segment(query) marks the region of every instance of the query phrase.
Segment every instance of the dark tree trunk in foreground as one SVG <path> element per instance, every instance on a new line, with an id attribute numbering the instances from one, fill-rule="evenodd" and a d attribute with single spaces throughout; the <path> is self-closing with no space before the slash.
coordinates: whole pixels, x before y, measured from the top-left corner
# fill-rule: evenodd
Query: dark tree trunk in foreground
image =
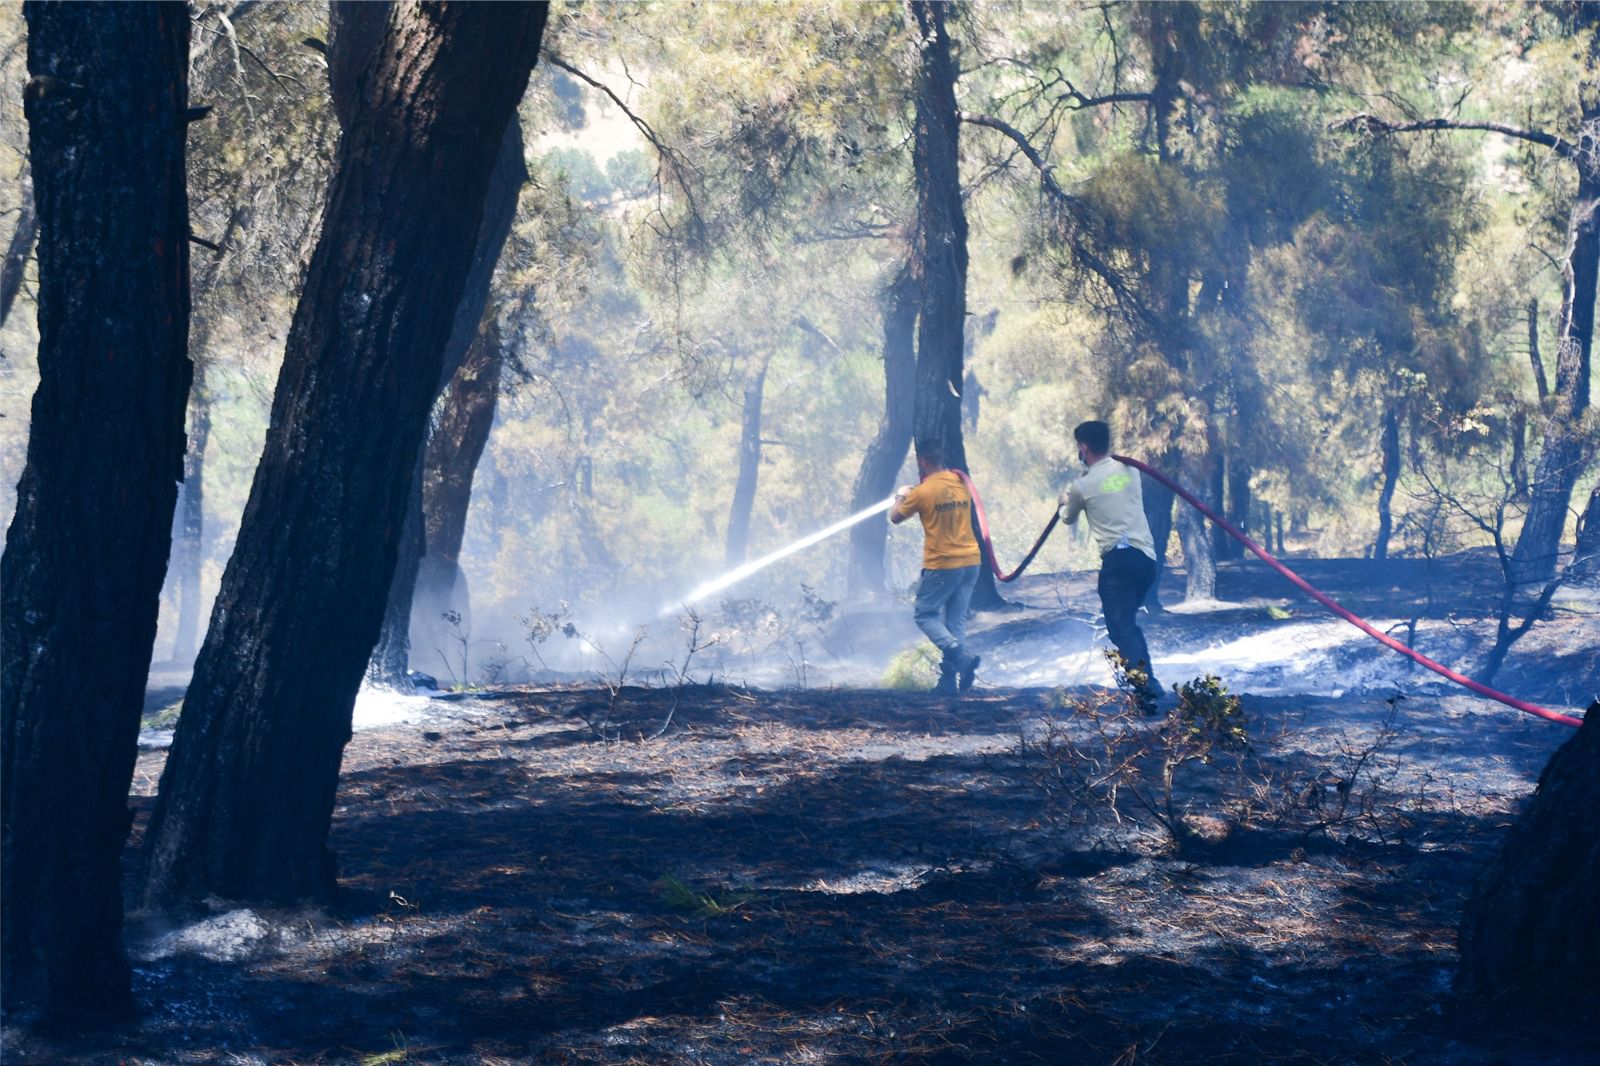
<path id="1" fill-rule="evenodd" d="M 438 615 L 447 608 L 459 611 L 469 628 L 470 608 L 459 561 L 476 471 L 494 423 L 504 364 L 504 341 L 492 317 L 487 320 L 447 390 L 426 447 L 423 480 L 423 504 L 427 557 L 420 571 L 414 601 Z"/>
<path id="2" fill-rule="evenodd" d="M 964 375 L 965 286 L 968 262 L 967 226 L 960 194 L 958 120 L 954 89 L 957 74 L 946 27 L 947 5 L 926 0 L 909 0 L 908 6 L 918 64 L 913 157 L 917 217 L 910 251 L 922 280 L 917 339 L 916 389 L 914 404 L 914 440 L 919 444 L 940 446 L 946 466 L 967 470 L 961 423 L 960 390 Z"/>
<path id="3" fill-rule="evenodd" d="M 748 552 L 749 525 L 758 484 L 761 455 L 761 426 L 765 379 L 769 364 L 768 358 L 761 358 L 745 386 L 743 393 L 738 471 L 729 516 L 725 545 L 725 565 L 731 568 L 744 563 Z"/>
<path id="4" fill-rule="evenodd" d="M 1600 701 L 1589 706 L 1583 727 L 1554 754 L 1540 777 L 1537 791 L 1478 881 L 1465 909 L 1459 935 L 1461 964 L 1456 981 L 1459 992 L 1503 998 L 1513 1005 L 1594 1016 L 1600 995 L 1600 825 L 1593 813 L 1600 810 Z"/>
<path id="5" fill-rule="evenodd" d="M 264 450 L 167 762 L 145 846 L 145 894 L 152 904 L 174 904 L 214 896 L 268 902 L 330 899 L 335 889 L 334 857 L 326 846 L 342 751 L 350 735 L 352 705 L 379 629 L 416 461 L 477 238 L 491 169 L 537 53 L 548 9 L 542 5 L 448 3 L 395 8 L 341 143 L 322 230 L 289 336 Z"/>
<path id="6" fill-rule="evenodd" d="M 1378 502 L 1379 529 L 1374 544 L 1372 557 L 1376 561 L 1386 560 L 1392 531 L 1392 503 L 1401 469 L 1400 415 L 1394 404 L 1390 404 L 1385 410 L 1380 441 L 1382 480 Z"/>
<path id="7" fill-rule="evenodd" d="M 913 422 L 914 441 L 941 445 L 945 466 L 969 472 L 961 424 L 966 312 L 965 289 L 968 263 L 967 228 L 961 194 L 959 167 L 959 116 L 954 93 L 957 74 L 946 25 L 949 5 L 928 0 L 908 0 L 907 6 L 918 66 L 913 164 L 917 212 L 911 255 L 923 280 L 917 334 L 917 359 Z M 971 603 L 974 610 L 1005 608 L 989 565 L 992 560 L 987 549 Z"/>
<path id="8" fill-rule="evenodd" d="M 4 325 L 20 290 L 25 268 L 38 234 L 38 218 L 34 203 L 30 175 L 25 163 L 20 188 L 19 218 L 0 269 L 0 326 Z"/>
<path id="9" fill-rule="evenodd" d="M 881 299 L 883 310 L 885 390 L 884 413 L 877 435 L 867 449 L 854 488 L 851 510 L 854 514 L 890 496 L 912 440 L 916 376 L 915 331 L 920 302 L 920 285 L 908 261 L 900 267 Z M 884 590 L 886 582 L 885 552 L 888 527 L 886 516 L 877 515 L 851 528 L 849 586 L 853 592 L 874 594 Z"/>
<path id="10" fill-rule="evenodd" d="M 127 800 L 182 461 L 184 408 L 191 375 L 187 355 L 189 292 L 184 148 L 189 20 L 178 4 L 27 5 L 29 82 L 24 94 L 40 227 L 39 368 L 26 461 L 0 570 L 4 617 L 0 622 L 0 791 L 3 984 L 7 1009 L 37 1003 L 54 1022 L 91 1022 L 123 1014 L 130 1006 L 129 971 L 120 946 L 122 919 L 120 856 L 131 821 Z"/>
<path id="11" fill-rule="evenodd" d="M 491 176 L 473 259 L 447 344 L 438 392 L 445 390 L 459 370 L 480 333 L 495 267 L 514 223 L 521 190 L 528 180 L 520 123 L 514 119 L 507 126 Z M 423 556 L 435 553 L 425 531 L 434 525 L 433 519 L 425 516 L 425 493 L 420 490 L 413 495 L 395 574 L 390 587 L 380 640 L 368 667 L 369 682 L 410 691 L 406 678 L 410 648 L 409 633 Z M 473 470 L 449 474 L 470 486 Z M 425 604 L 423 613 L 437 616 L 439 603 Z"/>

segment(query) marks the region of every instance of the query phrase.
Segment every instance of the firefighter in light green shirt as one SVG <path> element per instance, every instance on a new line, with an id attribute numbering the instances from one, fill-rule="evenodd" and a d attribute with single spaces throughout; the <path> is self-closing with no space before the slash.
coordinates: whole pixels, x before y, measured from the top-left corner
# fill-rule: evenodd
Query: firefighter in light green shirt
<path id="1" fill-rule="evenodd" d="M 1061 519 L 1071 526 L 1083 515 L 1102 559 L 1098 587 L 1109 638 L 1129 668 L 1141 673 L 1145 681 L 1138 696 L 1145 713 L 1155 713 L 1160 690 L 1153 673 L 1153 662 L 1143 633 L 1137 623 L 1137 613 L 1157 575 L 1156 551 L 1142 502 L 1140 473 L 1110 457 L 1110 429 L 1105 422 L 1093 421 L 1080 424 L 1073 433 L 1087 471 L 1060 494 Z"/>

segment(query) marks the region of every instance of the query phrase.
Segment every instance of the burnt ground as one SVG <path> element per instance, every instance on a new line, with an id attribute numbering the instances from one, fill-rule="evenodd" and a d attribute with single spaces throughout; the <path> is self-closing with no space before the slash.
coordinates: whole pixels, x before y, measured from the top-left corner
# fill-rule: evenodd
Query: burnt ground
<path id="1" fill-rule="evenodd" d="M 1251 749 L 1178 768 L 1173 792 L 1185 839 L 1181 852 L 1154 818 L 1170 727 L 1132 716 L 1098 689 L 982 688 L 961 700 L 854 688 L 766 691 L 729 686 L 620 690 L 568 684 L 435 699 L 421 721 L 358 731 L 349 748 L 331 843 L 342 859 L 338 913 L 217 909 L 182 923 L 134 914 L 128 933 L 145 1020 L 135 1029 L 87 1044 L 54 1044 L 8 1030 L 7 1063 L 1088 1063 L 1559 1063 L 1596 1061 L 1600 1042 L 1593 1030 L 1452 998 L 1456 926 L 1471 883 L 1566 730 L 1485 702 L 1414 687 L 1397 703 L 1379 691 L 1242 697 Z M 1593 684 L 1594 616 L 1569 611 L 1535 631 L 1507 674 L 1554 693 Z M 1214 611 L 1156 619 L 1151 642 L 1204 650 L 1280 623 L 1226 581 Z M 999 659 L 1024 657 L 1034 627 L 1068 624 L 1042 610 L 989 620 L 979 640 Z M 165 752 L 151 748 L 139 758 L 130 872 Z M 1393 602 L 1381 583 L 1348 570 L 1343 595 Z M 1082 611 L 1076 587 L 1050 578 L 1030 594 Z"/>

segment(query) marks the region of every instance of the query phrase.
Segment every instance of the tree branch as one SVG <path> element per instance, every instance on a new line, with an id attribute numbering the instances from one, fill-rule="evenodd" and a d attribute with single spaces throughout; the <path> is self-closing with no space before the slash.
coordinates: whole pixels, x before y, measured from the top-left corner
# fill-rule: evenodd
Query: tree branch
<path id="1" fill-rule="evenodd" d="M 1090 210 L 1082 199 L 1067 192 L 1055 177 L 1054 168 L 1022 132 L 1000 119 L 979 113 L 958 111 L 959 121 L 996 130 L 1010 139 L 1039 172 L 1042 186 L 1063 219 L 1071 219 L 1070 241 L 1073 253 L 1084 266 L 1104 283 L 1118 303 L 1148 327 L 1154 323 L 1154 317 L 1123 276 L 1119 274 L 1106 257 L 1090 246 L 1082 237 L 1082 230 L 1091 229 Z"/>
<path id="2" fill-rule="evenodd" d="M 1445 130 L 1458 130 L 1491 132 L 1541 145 L 1551 149 L 1566 159 L 1576 160 L 1578 152 L 1577 147 L 1565 139 L 1543 131 L 1513 127 L 1497 123 L 1472 122 L 1440 118 L 1435 118 L 1406 123 L 1396 124 L 1369 113 L 1361 113 L 1331 124 L 1329 129 L 1339 132 L 1361 131 L 1371 134 L 1390 134 Z"/>
<path id="3" fill-rule="evenodd" d="M 544 62 L 563 71 L 605 94 L 622 112 L 643 136 L 656 150 L 660 159 L 673 173 L 677 184 L 684 194 L 697 235 L 704 237 L 705 224 L 687 177 L 690 168 L 679 152 L 664 142 L 649 123 L 639 115 L 610 87 L 567 62 L 547 49 L 540 56 Z"/>

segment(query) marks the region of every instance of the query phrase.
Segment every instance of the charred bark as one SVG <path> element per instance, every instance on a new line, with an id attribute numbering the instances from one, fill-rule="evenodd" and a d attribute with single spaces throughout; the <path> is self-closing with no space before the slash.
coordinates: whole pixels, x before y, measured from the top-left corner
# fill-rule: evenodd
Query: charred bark
<path id="1" fill-rule="evenodd" d="M 479 333 L 496 264 L 514 222 L 521 189 L 528 179 L 520 125 L 514 118 L 507 127 L 491 177 L 475 253 L 467 275 L 467 282 L 454 318 L 437 393 L 444 391 L 457 373 Z M 419 487 L 411 496 L 400 553 L 388 596 L 382 633 L 367 672 L 370 683 L 410 691 L 407 676 L 410 648 L 409 634 L 418 579 L 423 556 L 434 553 L 424 530 L 433 523 L 425 516 L 425 492 Z M 472 470 L 450 474 L 471 486 Z M 419 461 L 416 477 L 423 478 L 423 467 Z"/>
<path id="2" fill-rule="evenodd" d="M 765 380 L 769 364 L 769 357 L 761 357 L 745 386 L 743 394 L 738 472 L 730 512 L 725 544 L 725 564 L 731 568 L 744 563 L 748 550 L 749 526 L 758 484 L 761 455 L 761 427 Z"/>
<path id="3" fill-rule="evenodd" d="M 1460 966 L 1456 981 L 1458 992 L 1504 999 L 1507 1005 L 1548 1009 L 1553 1005 L 1592 1016 L 1600 999 L 1600 923 L 1592 919 L 1600 910 L 1600 824 L 1590 815 L 1600 808 L 1600 702 L 1590 704 L 1582 728 L 1554 754 L 1540 777 L 1537 792 L 1510 831 L 1504 844 L 1480 877 L 1467 904 L 1459 932 Z"/>
<path id="4" fill-rule="evenodd" d="M 1382 480 L 1378 502 L 1379 529 L 1374 544 L 1372 556 L 1375 561 L 1386 561 L 1392 530 L 1392 503 L 1401 470 L 1400 416 L 1394 404 L 1390 404 L 1385 411 L 1380 443 Z"/>
<path id="5" fill-rule="evenodd" d="M 1252 495 L 1250 485 L 1252 471 L 1237 441 L 1230 441 L 1226 474 L 1227 504 L 1226 517 L 1241 531 L 1249 534 L 1251 529 Z M 1218 559 L 1235 560 L 1243 557 L 1244 546 L 1224 532 L 1216 547 Z"/>
<path id="6" fill-rule="evenodd" d="M 942 452 L 946 466 L 971 473 L 965 451 L 961 418 L 966 316 L 967 226 L 961 194 L 959 167 L 960 116 L 953 91 L 958 73 L 946 24 L 949 5 L 928 0 L 906 0 L 917 66 L 913 153 L 913 168 L 917 211 L 910 255 L 923 281 L 917 331 L 917 356 L 912 434 L 918 446 L 934 445 Z M 983 547 L 984 561 L 971 602 L 973 610 L 995 610 L 1010 606 L 1000 597 L 992 570 L 993 560 L 989 547 Z"/>
<path id="7" fill-rule="evenodd" d="M 0 328 L 5 323 L 21 287 L 27 261 L 31 254 L 38 235 L 38 217 L 35 207 L 30 173 L 25 164 L 20 185 L 19 219 L 8 246 L 4 260 L 0 264 Z"/>
<path id="8" fill-rule="evenodd" d="M 940 448 L 947 466 L 967 470 L 960 416 L 964 358 L 965 288 L 968 261 L 967 230 L 959 179 L 959 122 L 954 91 L 956 72 L 946 25 L 947 5 L 929 0 L 907 0 L 918 65 L 913 156 L 917 219 L 912 240 L 912 255 L 922 282 L 917 335 L 916 387 L 913 418 L 915 442 Z"/>
<path id="9" fill-rule="evenodd" d="M 1146 597 L 1144 606 L 1154 614 L 1164 609 L 1159 596 L 1160 581 L 1167 568 L 1168 549 L 1173 529 L 1173 507 L 1176 497 L 1172 490 L 1160 482 L 1141 474 L 1143 509 L 1151 530 L 1157 558 L 1156 576 Z M 1169 454 L 1160 458 L 1156 464 L 1158 469 L 1171 469 L 1173 457 Z"/>
<path id="10" fill-rule="evenodd" d="M 27 456 L 0 569 L 0 847 L 0 939 L 5 1007 L 39 1006 L 50 1021 L 75 1024 L 113 1019 L 131 1008 L 128 967 L 119 942 L 122 919 L 120 856 L 132 820 L 127 801 L 184 449 L 189 295 L 185 153 L 189 20 L 179 4 L 76 5 L 28 4 L 28 83 L 24 96 L 39 222 L 39 385 L 33 401 Z"/>
<path id="11" fill-rule="evenodd" d="M 1186 575 L 1185 601 L 1215 599 L 1217 574 L 1213 540 L 1207 529 L 1207 522 L 1195 508 L 1185 505 L 1178 508 L 1176 527 L 1183 550 Z M 1187 479 L 1190 484 L 1207 484 L 1213 481 L 1213 470 L 1216 460 L 1213 452 L 1197 456 L 1185 456 L 1183 466 L 1192 473 Z"/>
<path id="12" fill-rule="evenodd" d="M 171 749 L 145 845 L 145 897 L 154 905 L 176 904 L 209 897 L 276 902 L 331 899 L 335 888 L 334 855 L 325 847 L 343 748 L 349 737 L 354 698 L 379 629 L 416 461 L 478 237 L 491 170 L 538 51 L 547 12 L 544 4 L 445 4 L 396 7 L 371 67 L 361 81 L 352 119 L 341 142 L 323 227 L 290 332 L 264 450 Z"/>
<path id="13" fill-rule="evenodd" d="M 427 442 L 423 479 L 423 510 L 428 554 L 416 588 L 415 600 L 436 615 L 447 609 L 458 610 L 464 619 L 470 619 L 470 602 L 466 596 L 459 561 L 476 471 L 494 422 L 504 363 L 504 341 L 492 316 L 488 316 L 480 333 L 445 393 L 439 417 Z"/>
<path id="14" fill-rule="evenodd" d="M 856 513 L 890 496 L 912 440 L 916 373 L 915 330 L 920 301 L 919 283 L 909 262 L 903 264 L 883 295 L 885 393 L 884 414 L 877 435 L 867 449 L 854 488 L 851 511 Z M 854 592 L 881 593 L 886 583 L 885 552 L 888 524 L 885 516 L 879 515 L 857 524 L 851 531 L 849 586 Z"/>

